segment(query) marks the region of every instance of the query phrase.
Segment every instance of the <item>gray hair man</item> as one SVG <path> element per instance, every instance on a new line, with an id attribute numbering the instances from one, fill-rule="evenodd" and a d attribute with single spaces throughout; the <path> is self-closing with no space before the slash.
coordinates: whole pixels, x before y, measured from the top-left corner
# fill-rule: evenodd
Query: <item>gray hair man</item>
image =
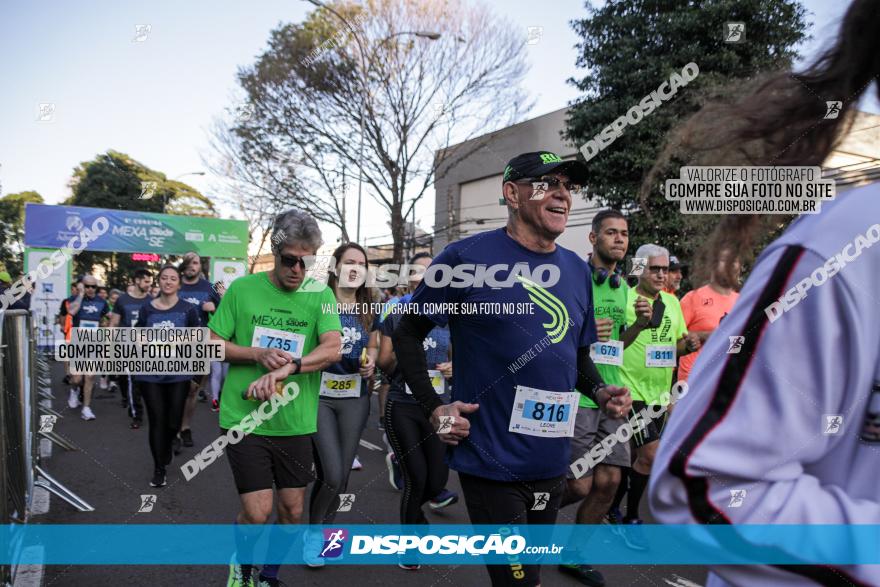
<path id="1" fill-rule="evenodd" d="M 340 360 L 341 328 L 334 293 L 325 286 L 316 287 L 305 271 L 305 258 L 315 255 L 322 242 L 320 230 L 314 218 L 301 211 L 291 209 L 275 218 L 272 235 L 273 270 L 239 278 L 231 283 L 209 324 L 213 338 L 225 341 L 226 360 L 231 363 L 220 400 L 220 428 L 242 436 L 237 442 L 230 442 L 226 451 L 241 500 L 241 509 L 237 516 L 237 553 L 230 567 L 229 584 L 248 585 L 252 577 L 254 544 L 273 511 L 273 487 L 277 489 L 279 525 L 272 526 L 269 541 L 290 541 L 283 525 L 300 523 L 303 508 L 305 488 L 312 479 L 313 458 L 311 437 L 317 429 L 318 397 L 322 370 Z M 278 565 L 264 565 L 258 580 L 277 585 Z M 268 400 L 275 406 L 278 394 L 296 398 L 281 406 L 269 417 L 260 402 Z"/>

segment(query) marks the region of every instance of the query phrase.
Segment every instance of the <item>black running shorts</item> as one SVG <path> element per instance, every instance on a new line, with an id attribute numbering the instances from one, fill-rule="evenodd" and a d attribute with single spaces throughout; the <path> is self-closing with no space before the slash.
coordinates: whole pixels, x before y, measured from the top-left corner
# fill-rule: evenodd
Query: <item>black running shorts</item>
<path id="1" fill-rule="evenodd" d="M 313 458 L 312 435 L 288 436 L 266 436 L 251 434 L 246 436 L 238 444 L 230 444 L 225 448 L 239 494 L 266 489 L 300 488 L 309 484 L 313 479 Z M 221 431 L 226 434 L 226 430 Z"/>

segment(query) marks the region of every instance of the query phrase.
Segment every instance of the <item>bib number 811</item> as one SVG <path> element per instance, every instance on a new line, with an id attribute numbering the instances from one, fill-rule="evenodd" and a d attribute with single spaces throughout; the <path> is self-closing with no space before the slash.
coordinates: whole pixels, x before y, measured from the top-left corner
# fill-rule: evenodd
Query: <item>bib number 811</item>
<path id="1" fill-rule="evenodd" d="M 527 402 L 526 413 L 530 414 L 531 419 L 540 421 L 553 422 L 564 422 L 568 420 L 568 406 L 563 404 L 557 404 L 553 403 L 547 404 L 543 402 Z"/>
<path id="2" fill-rule="evenodd" d="M 653 360 L 670 360 L 674 359 L 672 350 L 665 350 L 661 351 L 653 351 Z"/>

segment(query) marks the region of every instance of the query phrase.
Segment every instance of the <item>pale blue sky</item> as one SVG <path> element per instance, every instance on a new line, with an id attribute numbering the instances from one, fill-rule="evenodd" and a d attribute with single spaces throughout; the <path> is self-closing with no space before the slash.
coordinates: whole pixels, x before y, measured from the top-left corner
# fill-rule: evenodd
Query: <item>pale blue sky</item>
<path id="1" fill-rule="evenodd" d="M 236 67 L 250 63 L 265 46 L 269 31 L 282 21 L 299 21 L 312 6 L 302 0 L 154 0 L 139 3 L 110 0 L 3 0 L 0 9 L 0 66 L 0 181 L 3 195 L 34 188 L 50 203 L 57 203 L 69 195 L 67 184 L 74 166 L 112 147 L 172 177 L 204 169 L 200 156 L 206 149 L 206 130 L 212 120 L 234 101 Z M 533 91 L 537 102 L 529 118 L 564 107 L 577 94 L 564 80 L 579 73 L 574 65 L 576 37 L 567 22 L 584 14 L 584 0 L 489 0 L 489 4 L 522 28 L 524 39 L 529 26 L 544 27 L 541 42 L 527 47 L 531 69 L 524 86 Z M 846 4 L 837 0 L 806 0 L 814 39 L 801 50 L 808 58 L 833 34 Z M 366 199 L 364 235 L 375 236 L 389 233 L 374 203 Z M 433 220 L 433 194 L 428 195 L 417 208 L 417 221 L 429 231 Z M 37 109 L 40 102 L 55 103 L 54 123 L 37 122 Z M 191 176 L 183 179 L 210 196 L 211 178 Z M 145 42 L 133 42 L 136 24 L 149 24 L 152 28 Z M 324 239 L 332 242 L 337 236 L 329 230 Z M 880 111 L 875 102 L 866 106 L 874 112 Z M 354 233 L 354 214 L 349 220 Z"/>

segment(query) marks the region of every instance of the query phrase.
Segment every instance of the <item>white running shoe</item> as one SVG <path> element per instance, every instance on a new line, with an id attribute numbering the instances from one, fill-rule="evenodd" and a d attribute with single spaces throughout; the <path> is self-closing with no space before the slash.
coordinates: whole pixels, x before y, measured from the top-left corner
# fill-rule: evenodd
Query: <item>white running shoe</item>
<path id="1" fill-rule="evenodd" d="M 351 470 L 361 470 L 363 467 L 357 456 L 355 456 L 351 467 Z"/>
<path id="2" fill-rule="evenodd" d="M 79 397 L 79 391 L 75 388 L 70 389 L 68 404 L 71 409 L 75 409 L 80 406 Z"/>
<path id="3" fill-rule="evenodd" d="M 89 406 L 84 406 L 82 410 L 81 415 L 82 419 L 87 420 L 93 420 L 97 418 L 92 411 Z"/>

